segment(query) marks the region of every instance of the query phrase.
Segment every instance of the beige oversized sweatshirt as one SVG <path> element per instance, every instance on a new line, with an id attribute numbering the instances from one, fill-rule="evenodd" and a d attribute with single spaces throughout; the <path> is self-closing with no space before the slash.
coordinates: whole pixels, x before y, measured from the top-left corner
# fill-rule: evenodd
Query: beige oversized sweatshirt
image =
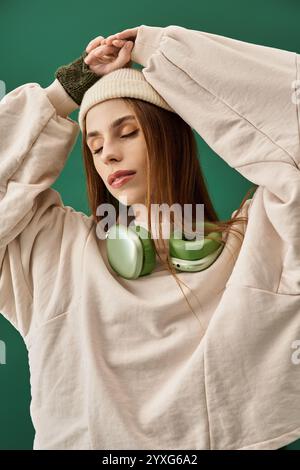
<path id="1" fill-rule="evenodd" d="M 214 264 L 200 273 L 177 273 L 199 299 L 184 290 L 206 331 L 204 336 L 197 319 L 188 308 L 182 293 L 171 275 L 158 265 L 152 274 L 135 280 L 127 280 L 116 275 L 108 264 L 104 240 L 98 239 L 92 218 L 63 204 L 59 193 L 50 187 L 62 170 L 79 134 L 79 125 L 67 116 L 76 106 L 56 79 L 47 90 L 36 83 L 27 83 L 8 93 L 0 104 L 0 311 L 20 332 L 28 349 L 32 398 L 30 410 L 35 430 L 34 449 L 276 449 L 300 438 L 300 366 L 296 346 L 300 338 L 300 183 L 299 98 L 300 59 L 297 53 L 249 43 L 174 25 L 162 28 L 141 25 L 132 52 L 133 61 L 142 64 L 145 78 L 170 105 L 207 143 L 225 161 L 258 187 L 252 200 L 248 200 L 242 215 L 249 214 L 248 224 L 243 226 L 243 237 L 229 236 L 224 250 Z"/>

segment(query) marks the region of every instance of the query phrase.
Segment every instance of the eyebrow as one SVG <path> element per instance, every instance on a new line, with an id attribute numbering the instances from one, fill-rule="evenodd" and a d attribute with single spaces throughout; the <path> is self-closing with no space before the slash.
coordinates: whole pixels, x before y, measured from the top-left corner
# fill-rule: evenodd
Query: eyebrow
<path id="1" fill-rule="evenodd" d="M 135 116 L 133 115 L 126 115 L 119 118 L 112 123 L 110 124 L 109 129 L 116 128 L 122 124 L 125 120 L 131 120 L 135 119 Z M 98 136 L 102 136 L 102 134 L 98 131 L 92 131 L 87 134 L 87 142 L 91 137 Z"/>

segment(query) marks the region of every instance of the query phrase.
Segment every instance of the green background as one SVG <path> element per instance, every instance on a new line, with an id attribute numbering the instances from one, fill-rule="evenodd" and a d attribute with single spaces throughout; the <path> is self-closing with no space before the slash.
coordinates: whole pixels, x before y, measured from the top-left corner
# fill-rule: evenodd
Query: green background
<path id="1" fill-rule="evenodd" d="M 55 70 L 61 65 L 69 63 L 80 55 L 90 40 L 99 35 L 106 36 L 128 28 L 141 25 L 160 26 L 176 25 L 192 29 L 205 31 L 249 42 L 288 50 L 300 53 L 299 27 L 300 5 L 297 0 L 280 1 L 272 0 L 258 1 L 218 0 L 200 1 L 164 0 L 166 1 L 115 0 L 111 2 L 67 0 L 53 0 L 49 2 L 37 0 L 0 0 L 0 42 L 1 46 L 0 77 L 6 84 L 6 93 L 25 83 L 34 82 L 46 87 L 53 81 Z M 29 414 L 30 396 L 29 373 L 27 352 L 20 334 L 0 314 L 0 339 L 6 343 L 6 364 L 0 366 L 0 449 L 32 449 L 34 431 Z M 209 148 L 200 136 L 196 135 L 203 169 L 208 183 L 209 189 L 219 217 L 228 218 L 239 205 L 245 193 L 253 185 L 231 168 Z M 85 180 L 81 152 L 81 135 L 77 142 L 63 171 L 53 187 L 61 193 L 64 203 L 90 215 L 87 204 Z M 300 439 L 283 449 L 300 449 Z M 77 109 L 70 117 L 77 120 Z"/>

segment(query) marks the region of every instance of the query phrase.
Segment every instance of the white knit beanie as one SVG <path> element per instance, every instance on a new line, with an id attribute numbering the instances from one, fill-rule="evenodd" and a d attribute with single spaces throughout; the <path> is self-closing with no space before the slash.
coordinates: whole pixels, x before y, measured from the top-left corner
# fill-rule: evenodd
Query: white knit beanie
<path id="1" fill-rule="evenodd" d="M 86 91 L 83 97 L 80 108 L 78 118 L 80 128 L 83 132 L 83 125 L 86 114 L 91 107 L 101 102 L 112 98 L 129 97 L 141 99 L 147 101 L 172 112 L 175 112 L 167 103 L 146 80 L 142 71 L 127 67 L 117 69 L 103 76 Z"/>

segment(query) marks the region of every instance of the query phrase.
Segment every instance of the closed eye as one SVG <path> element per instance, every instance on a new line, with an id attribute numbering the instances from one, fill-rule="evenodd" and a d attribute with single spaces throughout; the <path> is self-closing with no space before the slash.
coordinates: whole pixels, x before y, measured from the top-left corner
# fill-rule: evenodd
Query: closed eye
<path id="1" fill-rule="evenodd" d="M 121 138 L 129 137 L 133 136 L 139 132 L 139 131 L 137 128 L 136 130 L 128 134 L 121 136 Z M 103 147 L 100 147 L 100 148 L 93 152 L 93 155 L 100 153 L 102 151 Z"/>

